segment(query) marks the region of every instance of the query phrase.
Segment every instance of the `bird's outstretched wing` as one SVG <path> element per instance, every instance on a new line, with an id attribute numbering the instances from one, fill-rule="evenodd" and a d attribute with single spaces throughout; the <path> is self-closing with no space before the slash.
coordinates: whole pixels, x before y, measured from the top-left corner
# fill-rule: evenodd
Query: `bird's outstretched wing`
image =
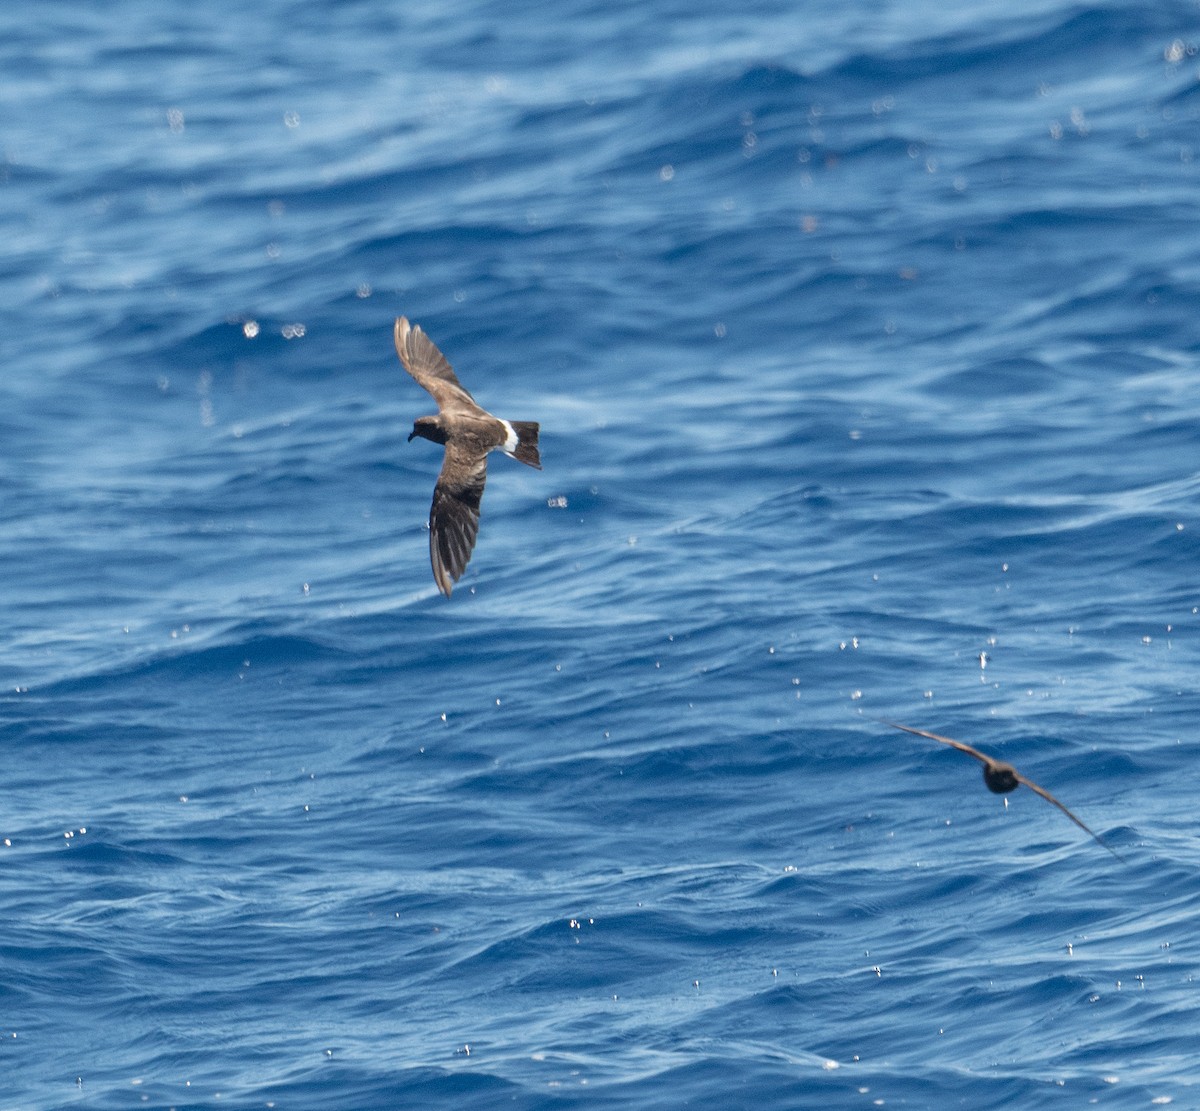
<path id="1" fill-rule="evenodd" d="M 419 325 L 411 325 L 406 317 L 397 317 L 394 327 L 394 340 L 398 356 L 409 374 L 434 397 L 440 409 L 466 407 L 474 411 L 477 406 L 472 396 L 458 380 L 449 362 Z"/>
<path id="2" fill-rule="evenodd" d="M 991 764 L 996 762 L 980 751 L 965 743 L 942 735 L 888 721 L 882 721 L 881 723 L 900 730 L 948 745 L 971 756 L 982 763 Z"/>
<path id="3" fill-rule="evenodd" d="M 1016 776 L 1019 782 L 1026 786 L 1064 813 L 1070 820 L 1119 860 L 1125 860 L 1076 815 L 1048 791 L 1017 771 Z"/>
<path id="4" fill-rule="evenodd" d="M 473 454 L 449 443 L 445 450 L 443 465 L 434 489 L 429 521 L 431 563 L 434 577 L 440 591 L 449 598 L 455 582 L 460 578 L 470 559 L 477 539 L 481 501 L 486 481 L 486 454 Z"/>

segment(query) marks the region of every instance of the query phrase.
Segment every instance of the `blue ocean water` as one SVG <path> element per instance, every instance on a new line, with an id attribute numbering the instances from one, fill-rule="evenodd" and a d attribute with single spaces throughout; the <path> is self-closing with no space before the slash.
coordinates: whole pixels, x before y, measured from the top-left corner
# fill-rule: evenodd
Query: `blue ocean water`
<path id="1" fill-rule="evenodd" d="M 121 0 L 0 13 L 0 296 L 1 681 L 0 1106 L 13 1108 L 1136 1107 L 1200 1102 L 1195 783 L 1199 650 L 1200 10 L 1193 4 L 1023 2 L 987 13 L 914 0 L 544 5 L 477 0 L 168 6 Z M 542 425 L 542 473 L 494 456 L 475 557 L 450 601 L 432 584 L 425 523 L 440 451 L 406 434 L 431 401 L 398 367 L 390 323 L 401 312 L 424 326 L 483 405 Z M 1054 792 L 1126 859 L 1119 862 L 1030 791 L 991 796 L 969 758 L 878 724 L 881 717 L 963 738 L 1011 762 Z"/>

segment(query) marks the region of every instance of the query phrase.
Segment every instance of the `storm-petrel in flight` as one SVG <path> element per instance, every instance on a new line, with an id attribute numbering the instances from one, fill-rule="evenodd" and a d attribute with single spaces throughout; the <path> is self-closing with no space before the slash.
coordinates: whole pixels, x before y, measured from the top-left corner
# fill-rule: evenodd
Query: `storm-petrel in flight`
<path id="1" fill-rule="evenodd" d="M 1026 786 L 1064 813 L 1068 818 L 1119 860 L 1125 859 L 1107 844 L 1067 807 L 1045 789 L 1021 774 L 1010 764 L 994 759 L 965 743 L 942 735 L 888 721 L 881 721 L 885 725 L 950 746 L 971 756 L 982 764 L 984 781 L 990 791 L 1000 794 L 1012 792 L 1020 785 Z"/>
<path id="2" fill-rule="evenodd" d="M 406 371 L 438 402 L 438 415 L 417 417 L 408 441 L 417 436 L 445 445 L 444 459 L 434 490 L 429 520 L 431 562 L 435 583 L 446 597 L 467 566 L 476 542 L 481 501 L 486 481 L 487 453 L 498 449 L 521 462 L 541 470 L 538 423 L 500 420 L 479 406 L 457 378 L 447 359 L 419 326 L 410 325 L 406 317 L 398 317 L 394 326 L 395 348 Z"/>

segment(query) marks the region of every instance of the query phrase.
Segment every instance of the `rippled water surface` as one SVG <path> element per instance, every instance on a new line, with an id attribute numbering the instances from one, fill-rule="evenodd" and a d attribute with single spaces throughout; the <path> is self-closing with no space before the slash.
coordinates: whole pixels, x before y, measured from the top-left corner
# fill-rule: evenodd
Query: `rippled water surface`
<path id="1" fill-rule="evenodd" d="M 1189 1107 L 1200 1097 L 1195 785 L 1199 655 L 1200 11 L 1193 3 L 1075 5 L 1039 0 L 982 13 L 911 0 L 790 4 L 275 3 L 172 6 L 122 1 L 0 13 L 0 290 L 1 740 L 0 1105 L 17 1108 L 347 1107 Z M 390 323 L 401 312 L 426 327 L 480 402 L 503 417 L 541 422 L 543 472 L 494 456 L 475 558 L 449 601 L 432 584 L 425 525 L 440 450 L 406 433 L 433 405 L 396 362 Z M 1125 859 L 1120 862 L 1030 791 L 989 795 L 969 758 L 879 723 L 890 719 L 971 741 L 1045 785 Z"/>

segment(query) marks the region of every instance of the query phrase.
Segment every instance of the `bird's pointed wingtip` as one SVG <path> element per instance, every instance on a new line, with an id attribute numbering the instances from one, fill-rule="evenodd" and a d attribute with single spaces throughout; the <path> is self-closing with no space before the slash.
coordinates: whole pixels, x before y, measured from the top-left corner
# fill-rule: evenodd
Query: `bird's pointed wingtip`
<path id="1" fill-rule="evenodd" d="M 430 526 L 430 547 L 431 567 L 435 583 L 440 593 L 447 598 L 451 596 L 454 584 L 454 580 L 438 552 L 436 534 L 433 530 L 433 523 L 431 519 Z"/>

